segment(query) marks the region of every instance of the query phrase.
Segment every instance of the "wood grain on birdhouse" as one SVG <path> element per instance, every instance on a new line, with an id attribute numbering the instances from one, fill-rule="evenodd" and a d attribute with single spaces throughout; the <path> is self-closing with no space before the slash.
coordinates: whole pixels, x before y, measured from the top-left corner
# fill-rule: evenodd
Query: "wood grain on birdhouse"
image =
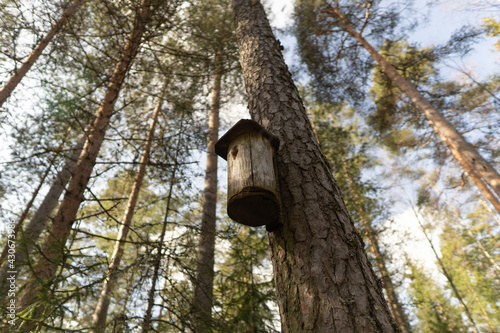
<path id="1" fill-rule="evenodd" d="M 274 153 L 280 142 L 256 123 L 250 120 L 243 120 L 239 122 L 222 137 L 217 144 L 219 149 L 215 148 L 219 155 L 228 160 L 228 201 L 227 210 L 229 217 L 236 221 L 249 226 L 260 226 L 275 223 L 279 219 L 280 209 L 278 189 L 278 181 L 273 160 Z"/>

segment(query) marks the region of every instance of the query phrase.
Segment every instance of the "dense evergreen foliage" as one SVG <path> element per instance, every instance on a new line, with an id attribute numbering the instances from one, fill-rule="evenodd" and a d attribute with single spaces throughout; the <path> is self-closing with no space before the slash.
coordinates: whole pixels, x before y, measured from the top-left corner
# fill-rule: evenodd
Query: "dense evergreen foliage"
<path id="1" fill-rule="evenodd" d="M 0 332 L 312 332 L 331 323 L 350 323 L 333 331 L 369 331 L 375 327 L 404 332 L 496 332 L 500 330 L 500 195 L 494 182 L 465 164 L 401 82 L 400 78 L 415 88 L 493 169 L 500 170 L 500 71 L 493 69 L 484 77 L 448 66 L 452 61 L 474 50 L 475 42 L 488 37 L 499 45 L 498 4 L 487 0 L 462 4 L 485 18 L 474 27 L 461 27 L 441 45 L 416 43 L 411 37 L 424 15 L 409 1 L 360 1 L 295 0 L 287 31 L 276 29 L 287 51 L 296 55 L 297 96 L 279 52 L 284 47 L 269 34 L 257 0 L 86 0 L 82 1 L 0 0 L 0 89 L 19 74 L 22 80 L 0 103 L 0 213 L 2 217 L 0 269 Z M 249 118 L 241 106 L 248 98 L 251 116 L 267 129 L 282 130 L 282 141 L 303 143 L 306 148 L 280 147 L 275 158 L 283 198 L 282 226 L 276 229 L 242 227 L 226 215 L 226 161 L 214 161 L 213 143 L 239 118 Z M 328 208 L 319 193 L 325 189 L 335 199 Z M 396 71 L 398 78 L 369 50 L 370 46 Z M 37 59 L 27 60 L 43 42 L 44 48 Z M 308 177 L 306 167 L 312 166 L 319 178 Z M 25 61 L 31 65 L 25 76 L 20 69 Z M 331 179 L 328 170 L 336 181 L 317 184 L 317 179 Z M 344 295 L 326 302 L 322 295 Z M 290 39 L 296 39 L 296 49 L 287 48 Z M 359 280 L 344 281 L 344 276 L 360 276 Z M 290 102 L 290 111 L 276 111 Z M 385 297 L 388 307 L 376 305 Z M 292 158 L 303 155 L 303 165 Z M 339 242 L 326 242 L 327 234 Z"/>

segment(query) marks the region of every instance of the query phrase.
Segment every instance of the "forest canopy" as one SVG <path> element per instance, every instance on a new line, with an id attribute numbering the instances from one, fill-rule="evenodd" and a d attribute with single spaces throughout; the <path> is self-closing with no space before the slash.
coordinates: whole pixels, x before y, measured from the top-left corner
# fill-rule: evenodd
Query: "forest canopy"
<path id="1" fill-rule="evenodd" d="M 0 0 L 0 282 L 1 332 L 453 332 L 495 332 L 500 330 L 500 77 L 499 65 L 500 7 L 497 1 L 296 0 L 292 2 L 255 0 Z M 268 226 L 250 227 L 229 219 L 226 206 L 237 197 L 228 189 L 235 180 L 227 175 L 237 163 L 247 163 L 253 170 L 269 168 L 263 154 L 251 156 L 252 140 L 273 141 L 269 178 L 276 179 L 278 218 Z M 234 147 L 225 159 L 217 157 L 215 144 L 238 120 L 250 118 L 267 131 L 248 135 L 248 146 Z M 261 203 L 268 199 L 265 189 L 248 186 L 239 194 Z M 255 184 L 254 174 L 241 171 L 244 184 Z M 257 216 L 263 206 L 249 205 L 246 215 Z"/>

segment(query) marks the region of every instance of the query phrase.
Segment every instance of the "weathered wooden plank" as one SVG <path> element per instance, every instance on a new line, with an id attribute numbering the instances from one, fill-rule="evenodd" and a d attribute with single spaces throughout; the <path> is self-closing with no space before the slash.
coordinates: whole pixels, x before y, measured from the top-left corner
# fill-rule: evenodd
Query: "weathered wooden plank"
<path id="1" fill-rule="evenodd" d="M 253 186 L 252 175 L 252 166 L 249 134 L 247 133 L 239 136 L 230 143 L 227 156 L 228 168 L 228 199 L 232 197 L 244 188 Z"/>
<path id="2" fill-rule="evenodd" d="M 273 136 L 258 125 L 248 120 L 239 122 L 223 136 L 215 146 L 219 145 L 219 155 L 226 158 L 228 165 L 228 201 L 227 210 L 229 217 L 240 223 L 251 226 L 260 226 L 278 223 L 280 211 L 277 177 L 275 171 L 273 160 L 274 151 L 278 146 Z"/>

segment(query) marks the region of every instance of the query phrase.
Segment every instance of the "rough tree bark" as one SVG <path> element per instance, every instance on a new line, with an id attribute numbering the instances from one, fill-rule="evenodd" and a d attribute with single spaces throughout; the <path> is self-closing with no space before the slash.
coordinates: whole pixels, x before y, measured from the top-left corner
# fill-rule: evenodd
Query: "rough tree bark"
<path id="1" fill-rule="evenodd" d="M 193 313 L 193 323 L 195 332 L 206 332 L 210 331 L 213 300 L 214 258 L 216 223 L 217 183 L 217 156 L 215 152 L 215 144 L 218 138 L 220 98 L 221 90 L 222 68 L 222 50 L 217 50 L 215 57 L 215 69 L 213 81 L 212 96 L 208 131 L 207 158 L 205 185 L 203 195 L 203 206 L 201 226 L 201 232 L 199 241 L 196 276 L 194 290 L 194 296 L 192 309 Z"/>
<path id="2" fill-rule="evenodd" d="M 25 309 L 29 305 L 38 301 L 51 284 L 57 268 L 63 259 L 65 241 L 70 233 L 72 225 L 75 220 L 80 205 L 84 198 L 84 193 L 105 135 L 117 99 L 122 85 L 133 60 L 139 49 L 146 25 L 154 8 L 152 4 L 154 0 L 146 0 L 137 11 L 132 32 L 129 36 L 119 60 L 116 65 L 103 100 L 95 115 L 95 119 L 93 123 L 65 195 L 55 216 L 47 238 L 42 246 L 42 250 L 44 257 L 43 261 L 38 264 L 20 299 L 19 310 Z"/>
<path id="3" fill-rule="evenodd" d="M 232 0 L 232 7 L 234 11 L 240 58 L 244 76 L 251 117 L 281 140 L 281 146 L 276 156 L 282 204 L 282 227 L 269 234 L 269 239 L 283 332 L 394 332 L 398 330 L 385 300 L 380 286 L 366 255 L 363 242 L 346 209 L 339 191 L 317 142 L 303 105 L 280 51 L 280 45 L 273 34 L 261 3 L 256 0 Z"/>
<path id="4" fill-rule="evenodd" d="M 50 29 L 47 34 L 33 50 L 31 53 L 21 66 L 0 90 L 0 108 L 10 95 L 32 66 L 37 60 L 43 51 L 53 38 L 67 21 L 74 13 L 78 7 L 84 0 L 74 0 L 65 10 L 57 22 Z"/>
<path id="5" fill-rule="evenodd" d="M 358 32 L 353 29 L 348 20 L 339 10 L 338 8 L 328 5 L 324 12 L 340 20 L 344 26 L 345 31 L 357 40 L 370 54 L 373 58 L 381 67 L 385 73 L 413 102 L 423 113 L 432 125 L 441 138 L 449 148 L 451 152 L 466 172 L 468 172 L 476 185 L 483 193 L 486 198 L 492 199 L 490 191 L 486 191 L 488 186 L 496 194 L 497 198 L 491 202 L 499 212 L 497 203 L 500 196 L 500 175 L 487 160 L 484 159 L 479 153 L 454 127 L 437 109 L 433 107 L 430 103 L 413 85 L 397 72 L 397 70 Z M 483 180 L 487 186 L 482 186 L 478 181 Z M 478 175 L 482 179 L 476 179 Z"/>
<path id="6" fill-rule="evenodd" d="M 45 228 L 49 219 L 57 204 L 59 199 L 72 175 L 72 172 L 77 162 L 86 139 L 86 134 L 82 135 L 70 156 L 66 158 L 65 163 L 62 169 L 53 180 L 51 187 L 25 229 L 22 234 L 22 241 L 15 250 L 16 263 L 24 263 L 27 259 L 32 251 L 40 235 Z M 16 273 L 9 273 L 9 267 L 4 263 L 0 269 L 0 302 L 5 298 L 7 285 L 3 285 L 1 281 L 6 281 L 7 277 L 17 277 L 19 273 L 19 268 L 13 271 Z M 3 250 L 6 252 L 6 248 Z"/>
<path id="7" fill-rule="evenodd" d="M 388 270 L 385 264 L 385 260 L 381 252 L 376 234 L 367 218 L 364 210 L 361 204 L 360 199 L 354 187 L 354 182 L 347 169 L 347 164 L 344 157 L 342 158 L 344 175 L 355 202 L 358 208 L 360 219 L 363 225 L 363 228 L 367 236 L 371 251 L 373 255 L 383 283 L 383 288 L 385 289 L 388 301 L 390 306 L 395 320 L 402 333 L 411 333 L 411 327 L 407 316 L 397 296 L 394 285 Z"/>
<path id="8" fill-rule="evenodd" d="M 120 263 L 123 253 L 125 244 L 134 213 L 137 201 L 149 161 L 150 152 L 153 142 L 155 129 L 158 117 L 161 111 L 161 106 L 163 102 L 165 87 L 164 88 L 152 116 L 150 127 L 147 134 L 145 146 L 140 161 L 140 165 L 135 178 L 124 215 L 122 219 L 118 237 L 115 243 L 113 252 L 100 295 L 92 319 L 92 328 L 90 332 L 95 333 L 102 333 L 105 329 L 106 320 L 111 299 L 118 276 Z"/>

